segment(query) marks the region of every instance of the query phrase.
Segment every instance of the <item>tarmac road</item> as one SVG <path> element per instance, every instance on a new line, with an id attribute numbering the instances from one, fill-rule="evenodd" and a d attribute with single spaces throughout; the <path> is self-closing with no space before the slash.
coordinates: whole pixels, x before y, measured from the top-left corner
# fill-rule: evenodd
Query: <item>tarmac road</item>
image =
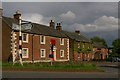
<path id="1" fill-rule="evenodd" d="M 45 71 L 40 72 L 36 71 L 37 72 L 33 71 L 12 71 L 14 72 L 10 71 L 3 71 L 2 73 L 2 77 L 5 78 L 116 78 L 120 77 L 118 73 L 119 67 L 115 67 L 118 65 L 115 63 L 105 63 L 107 64 L 103 63 L 98 63 L 97 65 L 104 70 L 106 71 L 104 72 L 43 72 Z"/>

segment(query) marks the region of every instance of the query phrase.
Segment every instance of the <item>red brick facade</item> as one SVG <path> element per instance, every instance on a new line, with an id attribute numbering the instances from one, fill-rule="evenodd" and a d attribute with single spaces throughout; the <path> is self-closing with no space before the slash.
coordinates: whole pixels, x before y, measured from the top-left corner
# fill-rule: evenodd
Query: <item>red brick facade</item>
<path id="1" fill-rule="evenodd" d="M 51 60 L 50 59 L 49 57 L 51 44 L 50 43 L 51 39 L 55 39 L 56 43 L 55 45 L 56 49 L 54 49 L 54 60 L 57 61 L 68 61 L 69 60 L 68 55 L 69 57 L 68 49 L 68 47 L 67 49 L 69 39 L 65 38 L 63 38 L 64 40 L 64 45 L 60 45 L 60 38 L 49 36 L 45 36 L 45 44 L 41 44 L 40 41 L 40 35 L 34 34 L 28 34 L 28 43 L 26 43 L 22 42 L 22 48 L 28 48 L 29 56 L 28 58 L 23 58 L 23 61 L 32 61 L 32 55 L 33 57 L 34 62 L 39 62 L 43 61 L 47 62 Z M 46 57 L 45 58 L 41 58 L 40 53 L 40 49 L 45 49 L 46 51 Z M 17 42 L 16 46 L 17 44 L 17 51 L 18 49 L 19 43 L 18 45 L 19 41 L 19 34 L 20 33 L 16 32 L 17 36 L 16 35 Z M 61 58 L 60 55 L 60 50 L 64 50 L 64 57 Z"/>
<path id="2" fill-rule="evenodd" d="M 99 60 L 105 60 L 108 56 L 108 49 L 107 48 L 103 48 L 97 49 L 99 48 L 94 48 L 94 59 Z"/>

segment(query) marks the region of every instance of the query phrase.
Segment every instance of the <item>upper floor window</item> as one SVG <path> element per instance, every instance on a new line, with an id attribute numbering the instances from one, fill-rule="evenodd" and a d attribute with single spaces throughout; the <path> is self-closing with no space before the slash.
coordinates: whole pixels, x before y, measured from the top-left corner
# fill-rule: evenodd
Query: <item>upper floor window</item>
<path id="1" fill-rule="evenodd" d="M 60 45 L 64 45 L 64 39 L 62 38 L 60 38 Z"/>
<path id="2" fill-rule="evenodd" d="M 22 41 L 24 42 L 28 42 L 28 34 L 24 33 L 22 35 Z"/>
<path id="3" fill-rule="evenodd" d="M 45 36 L 41 35 L 40 38 L 40 42 L 41 44 L 45 44 Z"/>
<path id="4" fill-rule="evenodd" d="M 46 54 L 46 53 L 45 49 L 40 49 L 40 54 L 41 58 L 45 58 Z"/>
<path id="5" fill-rule="evenodd" d="M 85 47 L 84 43 L 83 45 L 83 49 Z"/>
<path id="6" fill-rule="evenodd" d="M 60 50 L 60 57 L 64 57 L 64 50 Z"/>
<path id="7" fill-rule="evenodd" d="M 22 48 L 22 58 L 28 58 L 28 48 Z"/>

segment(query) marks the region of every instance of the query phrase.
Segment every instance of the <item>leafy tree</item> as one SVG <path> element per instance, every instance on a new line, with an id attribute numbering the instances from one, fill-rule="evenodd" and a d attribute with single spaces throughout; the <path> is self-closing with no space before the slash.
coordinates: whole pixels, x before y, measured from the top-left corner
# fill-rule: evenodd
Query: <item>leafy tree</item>
<path id="1" fill-rule="evenodd" d="M 118 57 L 120 57 L 120 39 L 117 39 L 112 42 L 113 48 L 113 54 L 112 52 L 113 56 Z"/>
<path id="2" fill-rule="evenodd" d="M 107 47 L 107 44 L 105 40 L 97 36 L 96 36 L 92 38 L 91 37 L 91 42 L 94 43 L 95 42 L 99 42 L 103 44 L 103 45 Z"/>

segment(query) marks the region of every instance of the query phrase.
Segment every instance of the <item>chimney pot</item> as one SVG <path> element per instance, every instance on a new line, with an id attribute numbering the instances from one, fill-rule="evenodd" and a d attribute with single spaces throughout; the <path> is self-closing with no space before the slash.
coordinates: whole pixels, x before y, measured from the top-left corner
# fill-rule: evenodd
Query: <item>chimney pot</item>
<path id="1" fill-rule="evenodd" d="M 19 10 L 18 9 L 14 15 L 14 19 L 16 19 L 19 23 L 19 21 L 21 14 Z"/>
<path id="2" fill-rule="evenodd" d="M 54 29 L 55 28 L 55 24 L 52 19 L 49 24 L 50 27 Z"/>
<path id="3" fill-rule="evenodd" d="M 79 30 L 75 30 L 75 34 L 76 32 L 79 36 L 80 35 L 80 31 Z"/>

